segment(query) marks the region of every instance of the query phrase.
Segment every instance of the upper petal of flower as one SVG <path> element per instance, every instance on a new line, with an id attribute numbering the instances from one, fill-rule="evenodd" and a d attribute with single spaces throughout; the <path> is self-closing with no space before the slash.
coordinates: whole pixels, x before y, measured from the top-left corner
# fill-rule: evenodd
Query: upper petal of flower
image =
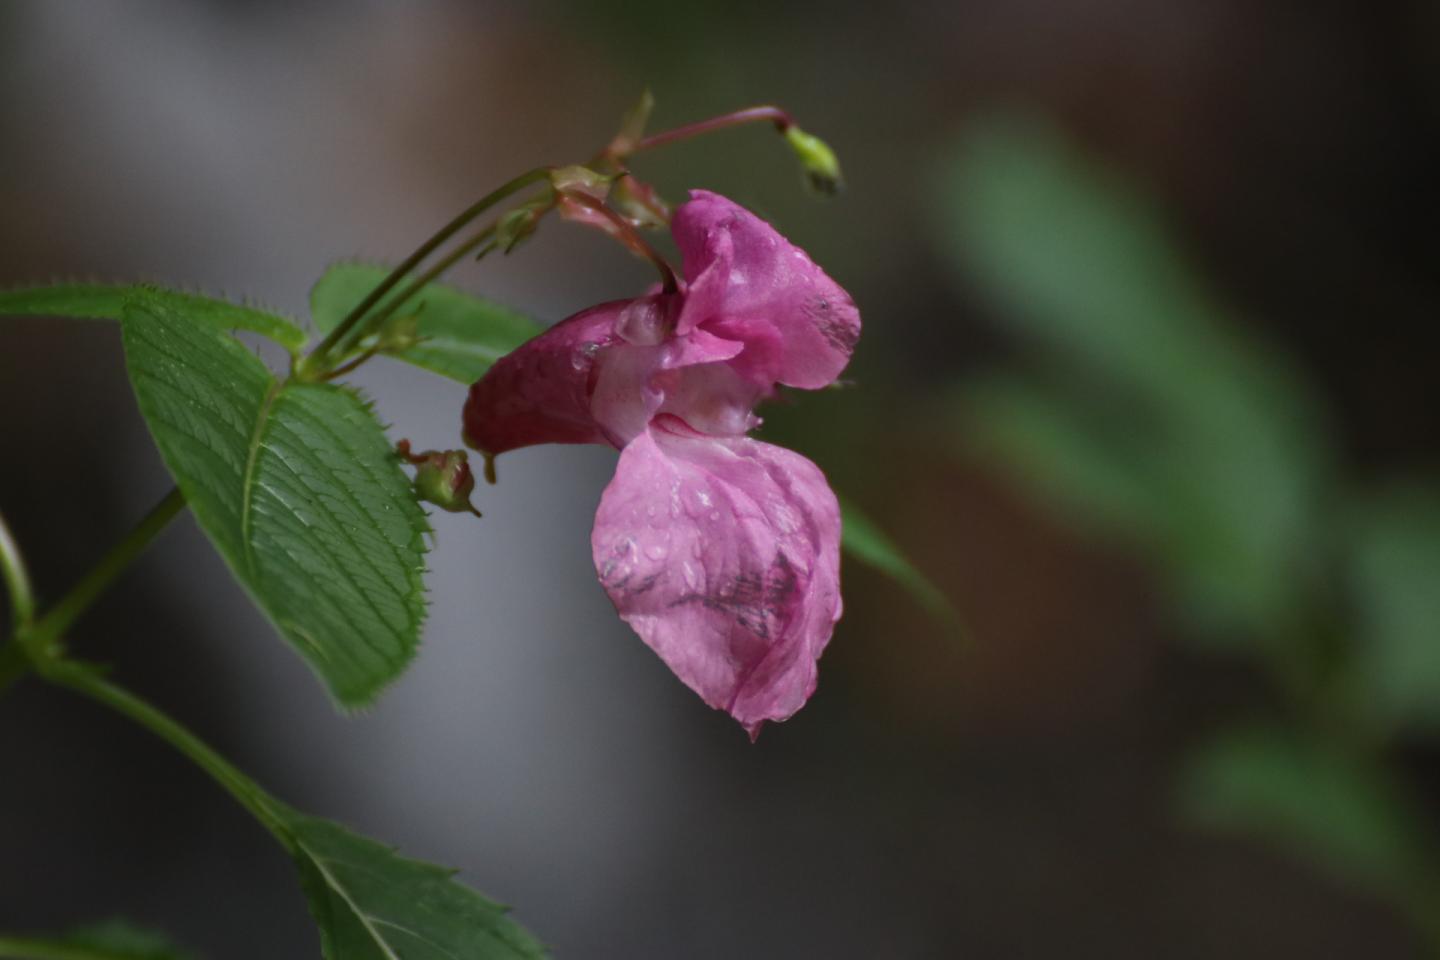
<path id="1" fill-rule="evenodd" d="M 598 576 L 621 616 L 688 686 L 713 707 L 726 710 L 754 736 L 764 722 L 783 720 L 800 708 L 816 688 L 817 662 L 840 615 L 838 505 L 819 468 L 796 453 L 743 437 L 721 439 L 695 434 L 665 414 L 623 449 L 615 475 L 602 497 L 591 540 Z"/>
<path id="2" fill-rule="evenodd" d="M 833 382 L 848 362 L 860 332 L 859 313 L 849 295 L 798 248 L 788 242 L 766 222 L 724 197 L 699 189 L 675 212 L 671 230 L 683 256 L 688 289 L 676 332 L 682 335 L 699 326 L 719 336 L 745 343 L 745 351 L 731 364 L 748 379 L 816 390 Z"/>

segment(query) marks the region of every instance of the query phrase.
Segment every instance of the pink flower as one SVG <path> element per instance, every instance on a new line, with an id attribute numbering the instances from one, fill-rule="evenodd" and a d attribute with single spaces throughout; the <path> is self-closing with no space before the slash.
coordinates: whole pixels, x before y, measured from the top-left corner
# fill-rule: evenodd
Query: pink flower
<path id="1" fill-rule="evenodd" d="M 674 213 L 672 232 L 684 258 L 681 290 L 603 304 L 566 319 L 499 361 L 472 388 L 463 413 L 467 442 L 490 455 L 537 443 L 604 443 L 622 450 L 616 472 L 601 498 L 591 539 L 598 576 L 620 615 L 681 679 L 710 705 L 728 711 L 754 737 L 765 721 L 785 720 L 801 707 L 816 687 L 817 662 L 840 615 L 838 504 L 819 468 L 794 452 L 746 437 L 759 422 L 752 409 L 782 385 L 816 390 L 834 381 L 848 361 L 861 328 L 857 309 L 844 290 L 765 222 L 723 197 L 699 190 Z"/>

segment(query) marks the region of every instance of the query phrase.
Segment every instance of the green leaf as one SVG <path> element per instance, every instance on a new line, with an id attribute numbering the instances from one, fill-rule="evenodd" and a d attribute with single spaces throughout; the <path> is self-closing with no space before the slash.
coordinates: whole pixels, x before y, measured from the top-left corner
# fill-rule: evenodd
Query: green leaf
<path id="1" fill-rule="evenodd" d="M 958 405 L 965 436 L 976 456 L 983 460 L 998 459 L 1015 467 L 1043 494 L 1079 520 L 1090 520 L 1102 527 L 1140 533 L 1164 524 L 1168 505 L 1157 498 L 1155 479 L 1146 474 L 1147 461 L 1138 447 L 1139 438 L 1114 419 L 1088 417 L 1082 407 L 1068 403 L 1034 378 L 999 374 L 971 379 L 959 393 Z"/>
<path id="2" fill-rule="evenodd" d="M 397 353 L 395 357 L 469 385 L 477 381 L 494 362 L 543 330 L 538 323 L 507 308 L 439 284 L 429 284 L 399 311 L 417 315 L 416 331 L 423 341 Z M 329 267 L 311 291 L 312 318 L 318 331 L 324 334 L 335 328 L 346 314 L 389 275 L 389 268 L 343 262 Z"/>
<path id="3" fill-rule="evenodd" d="M 112 920 L 76 930 L 60 938 L 15 938 L 0 936 L 0 957 L 24 960 L 188 960 L 194 955 L 182 950 L 161 934 L 134 926 L 122 920 Z"/>
<path id="4" fill-rule="evenodd" d="M 894 542 L 873 520 L 846 498 L 840 498 L 842 517 L 842 547 L 853 557 L 890 577 L 906 589 L 930 613 L 952 625 L 957 625 L 959 621 L 958 613 L 947 597 L 922 573 L 915 567 Z"/>
<path id="5" fill-rule="evenodd" d="M 1427 844 L 1432 843 L 1419 812 L 1379 768 L 1325 746 L 1284 731 L 1260 727 L 1235 731 L 1212 741 L 1192 759 L 1181 782 L 1181 809 L 1193 820 L 1213 827 L 1243 831 L 1277 844 L 1325 868 L 1339 877 L 1371 886 L 1403 890 L 1426 870 Z"/>
<path id="6" fill-rule="evenodd" d="M 220 300 L 144 285 L 65 284 L 0 292 L 0 315 L 62 316 L 85 319 L 119 319 L 127 301 L 140 293 L 199 324 L 205 324 L 219 330 L 245 330 L 262 335 L 280 344 L 294 354 L 308 342 L 305 332 L 291 322 L 265 311 Z"/>
<path id="7" fill-rule="evenodd" d="M 121 314 L 128 371 L 141 409 L 164 459 L 201 526 L 257 603 L 345 706 L 363 706 L 404 669 L 416 649 L 425 609 L 422 580 L 427 521 L 382 429 L 367 404 L 348 388 L 324 384 L 280 383 L 250 350 L 211 326 L 196 323 L 169 298 L 141 292 L 130 299 Z"/>
<path id="8" fill-rule="evenodd" d="M 1042 119 L 1030 117 L 999 117 L 974 123 L 953 162 L 943 224 L 948 244 L 968 274 L 1008 310 L 1003 319 L 1055 356 L 1150 394 L 1189 405 L 1229 376 L 1251 346 L 1223 325 L 1224 312 L 1210 295 L 1155 205 L 1118 175 L 1081 153 Z"/>
<path id="9" fill-rule="evenodd" d="M 294 839 L 294 854 L 313 915 L 321 931 L 323 952 L 327 960 L 535 960 L 547 954 L 528 932 L 507 917 L 507 909 L 453 879 L 455 871 L 403 857 L 383 845 L 357 835 L 332 822 L 276 806 L 281 822 Z"/>
<path id="10" fill-rule="evenodd" d="M 111 920 L 74 931 L 65 938 L 65 943 L 97 950 L 102 950 L 111 956 L 132 960 L 182 960 L 193 955 L 182 950 L 166 937 L 155 931 L 134 926 L 123 920 Z"/>
<path id="11" fill-rule="evenodd" d="M 945 213 L 946 238 L 966 276 L 1002 308 L 998 315 L 1032 345 L 1033 375 L 1005 386 L 1004 396 L 964 393 L 965 421 L 976 430 L 975 410 L 1002 418 L 985 431 L 1022 451 L 1021 473 L 1047 494 L 1060 485 L 1048 469 L 1080 483 L 1059 505 L 1086 520 L 1099 519 L 1158 546 L 1179 596 L 1224 635 L 1240 635 L 1229 626 L 1271 629 L 1292 621 L 1303 606 L 1328 497 L 1333 495 L 1334 465 L 1313 397 L 1281 357 L 1246 335 L 1214 301 L 1152 204 L 1040 123 L 1011 120 L 976 125 L 954 161 Z"/>
<path id="12" fill-rule="evenodd" d="M 1389 722 L 1440 726 L 1440 489 L 1415 485 L 1390 489 L 1369 498 L 1360 511 L 1351 546 L 1350 575 L 1360 618 L 1360 651 L 1362 670 L 1371 694 L 1369 699 Z"/>

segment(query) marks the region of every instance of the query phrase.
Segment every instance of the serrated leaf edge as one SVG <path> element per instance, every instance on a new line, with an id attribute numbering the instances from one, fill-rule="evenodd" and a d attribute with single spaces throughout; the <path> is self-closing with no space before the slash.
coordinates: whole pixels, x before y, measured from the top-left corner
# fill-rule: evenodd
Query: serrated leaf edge
<path id="1" fill-rule="evenodd" d="M 216 552 L 250 601 L 288 643 L 291 635 L 304 636 L 312 651 L 317 648 L 306 631 L 272 613 L 249 583 L 255 573 L 253 549 L 248 524 L 253 497 L 253 473 L 274 402 L 292 382 L 280 379 L 266 367 L 271 382 L 249 445 L 246 466 L 242 474 L 241 547 L 243 554 L 243 569 L 223 550 L 216 547 Z M 345 715 L 361 714 L 378 701 L 380 695 L 403 676 L 419 652 L 428 615 L 425 579 L 429 569 L 424 559 L 429 551 L 424 537 L 434 534 L 427 514 L 416 501 L 420 522 L 414 529 L 410 545 L 423 557 L 420 566 L 409 571 L 410 589 L 416 592 L 419 600 L 414 618 L 415 643 L 407 649 L 402 649 L 394 672 L 379 682 L 354 692 L 344 700 L 327 679 L 306 656 L 307 665 L 317 676 L 333 704 Z M 374 402 L 359 389 L 345 384 L 329 384 L 332 388 L 347 394 L 373 419 L 383 435 L 391 427 L 376 416 Z M 243 346 L 233 335 L 216 329 L 217 334 Z M 126 306 L 144 299 L 133 294 L 125 297 Z M 188 485 L 172 472 L 172 476 L 183 493 Z M 137 287 L 134 292 L 149 292 L 149 288 Z M 147 429 L 153 435 L 153 429 L 145 417 Z"/>
<path id="2" fill-rule="evenodd" d="M 254 330 L 247 330 L 281 347 L 293 355 L 302 350 L 308 341 L 309 324 L 266 302 L 244 295 L 237 299 L 231 297 L 222 290 L 213 294 L 197 286 L 170 286 L 159 281 L 142 279 L 125 282 L 94 277 L 72 278 L 54 277 L 42 284 L 25 283 L 0 287 L 0 296 L 37 291 L 66 286 L 87 286 L 108 288 L 120 295 L 122 306 L 130 300 L 137 291 L 176 295 L 211 301 L 229 306 L 266 314 L 287 324 L 300 335 L 293 344 Z M 0 314 L 10 316 L 22 316 L 27 314 Z M 238 328 L 227 328 L 231 334 Z M 39 316 L 60 314 L 33 314 Z M 119 316 L 110 319 L 119 321 Z"/>

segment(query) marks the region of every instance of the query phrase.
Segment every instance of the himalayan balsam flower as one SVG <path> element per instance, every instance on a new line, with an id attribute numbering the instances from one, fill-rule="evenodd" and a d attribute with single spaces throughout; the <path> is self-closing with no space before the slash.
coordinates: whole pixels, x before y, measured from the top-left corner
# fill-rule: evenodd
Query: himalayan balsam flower
<path id="1" fill-rule="evenodd" d="M 712 706 L 729 712 L 754 737 L 764 722 L 787 719 L 804 704 L 816 686 L 818 660 L 840 615 L 838 504 L 821 471 L 809 459 L 745 435 L 760 423 L 752 409 L 781 385 L 816 390 L 833 382 L 849 360 L 860 329 L 859 313 L 844 290 L 768 224 L 724 197 L 698 190 L 674 214 L 672 231 L 684 259 L 681 289 L 592 307 L 552 327 L 495 364 L 471 389 L 463 414 L 467 441 L 490 456 L 537 443 L 602 443 L 622 451 L 614 476 L 602 495 L 591 539 L 599 579 L 621 616 L 682 680 Z"/>

